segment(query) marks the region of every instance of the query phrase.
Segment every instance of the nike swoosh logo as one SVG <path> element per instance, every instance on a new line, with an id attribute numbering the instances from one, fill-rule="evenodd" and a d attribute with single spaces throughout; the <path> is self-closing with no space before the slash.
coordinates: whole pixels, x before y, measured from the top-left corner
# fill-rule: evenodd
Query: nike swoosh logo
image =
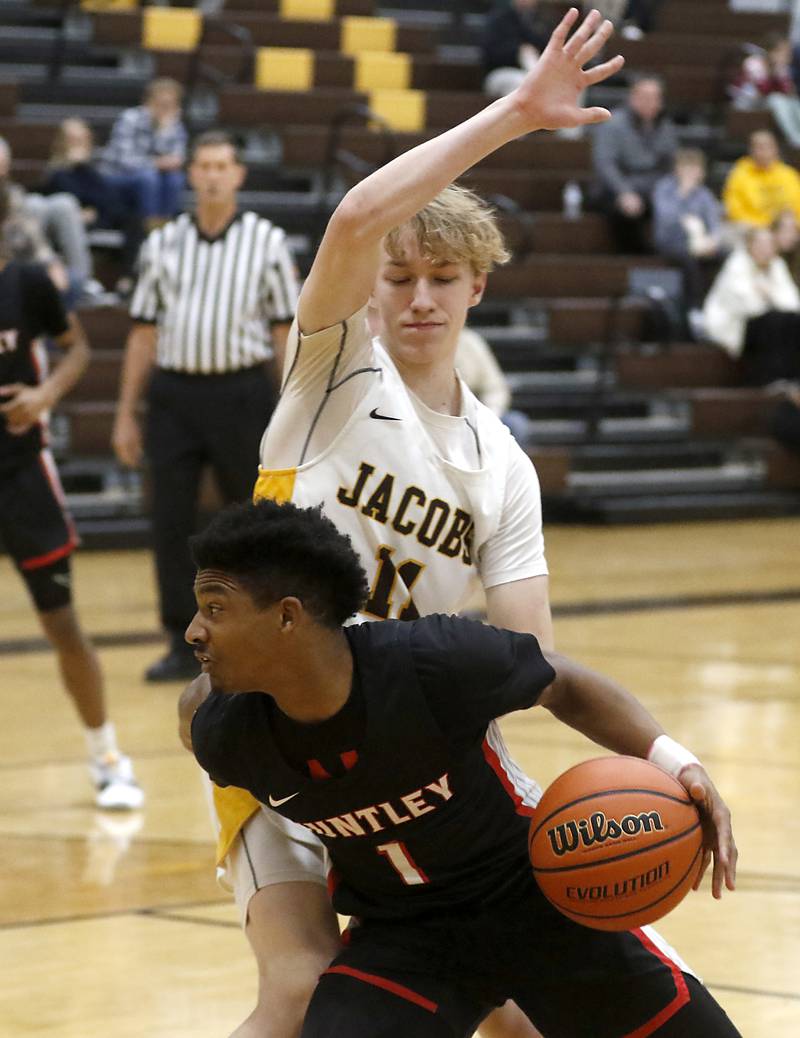
<path id="1" fill-rule="evenodd" d="M 268 800 L 270 807 L 276 808 L 286 803 L 291 800 L 299 794 L 299 791 L 280 799 L 276 799 L 271 795 L 269 795 Z"/>
<path id="2" fill-rule="evenodd" d="M 383 415 L 378 412 L 377 408 L 373 408 L 368 417 L 379 420 L 396 421 L 401 421 L 402 419 L 396 417 Z"/>

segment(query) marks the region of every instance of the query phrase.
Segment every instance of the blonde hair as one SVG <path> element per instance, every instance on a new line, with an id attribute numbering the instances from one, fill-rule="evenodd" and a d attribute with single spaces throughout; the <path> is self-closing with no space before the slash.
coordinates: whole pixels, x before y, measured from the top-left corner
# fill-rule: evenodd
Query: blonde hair
<path id="1" fill-rule="evenodd" d="M 55 170 L 63 168 L 68 165 L 67 158 L 67 131 L 70 124 L 79 125 L 88 132 L 90 147 L 93 142 L 93 134 L 91 128 L 85 120 L 77 117 L 67 117 L 61 121 L 54 135 L 51 147 L 51 152 L 47 168 Z"/>
<path id="2" fill-rule="evenodd" d="M 451 185 L 445 189 L 406 223 L 389 231 L 384 239 L 385 248 L 392 260 L 402 261 L 400 238 L 404 230 L 410 229 L 416 238 L 423 256 L 435 262 L 467 262 L 476 273 L 490 272 L 495 265 L 506 263 L 511 258 L 498 225 L 494 210 L 474 192 L 457 185 Z"/>

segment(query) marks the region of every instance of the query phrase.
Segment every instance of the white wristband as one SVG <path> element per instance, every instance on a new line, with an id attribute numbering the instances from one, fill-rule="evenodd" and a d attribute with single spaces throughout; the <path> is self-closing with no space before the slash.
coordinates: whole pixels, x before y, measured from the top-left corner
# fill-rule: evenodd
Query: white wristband
<path id="1" fill-rule="evenodd" d="M 688 750 L 667 735 L 660 735 L 654 741 L 647 755 L 647 759 L 672 775 L 677 778 L 682 770 L 688 765 L 700 763 L 698 759 Z"/>

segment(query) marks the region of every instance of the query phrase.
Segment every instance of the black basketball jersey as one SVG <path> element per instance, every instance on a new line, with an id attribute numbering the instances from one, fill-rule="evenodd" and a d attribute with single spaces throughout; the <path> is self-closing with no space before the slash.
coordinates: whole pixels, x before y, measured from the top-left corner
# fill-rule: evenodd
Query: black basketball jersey
<path id="1" fill-rule="evenodd" d="M 36 340 L 44 334 L 57 338 L 68 330 L 67 316 L 57 290 L 42 266 L 12 261 L 0 270 L 0 386 L 15 383 L 36 385 L 42 380 L 46 363 L 45 353 L 37 348 Z M 0 468 L 12 465 L 44 447 L 45 429 L 41 421 L 25 434 L 18 436 L 9 434 L 4 416 L 0 415 Z"/>
<path id="2" fill-rule="evenodd" d="M 271 718 L 276 705 L 265 693 L 211 694 L 195 715 L 191 731 L 196 758 L 218 784 L 245 787 L 260 801 L 313 832 L 328 847 L 333 867 L 331 882 L 334 907 L 343 914 L 372 918 L 405 917 L 463 906 L 485 905 L 532 881 L 527 859 L 527 829 L 540 789 L 511 761 L 493 719 L 508 712 L 532 706 L 555 676 L 533 636 L 511 633 L 466 620 L 436 615 L 410 622 L 386 621 L 345 628 L 354 661 L 354 677 L 366 704 L 366 726 L 355 764 L 343 775 L 319 782 L 290 766 L 279 751 Z"/>

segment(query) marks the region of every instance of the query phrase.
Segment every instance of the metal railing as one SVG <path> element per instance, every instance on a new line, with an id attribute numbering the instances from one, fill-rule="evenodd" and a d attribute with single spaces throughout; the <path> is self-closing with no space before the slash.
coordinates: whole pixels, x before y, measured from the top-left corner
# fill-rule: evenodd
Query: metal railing
<path id="1" fill-rule="evenodd" d="M 355 103 L 343 106 L 332 119 L 330 124 L 322 173 L 315 236 L 315 252 L 319 245 L 332 210 L 331 200 L 333 196 L 336 179 L 342 169 L 355 179 L 361 179 L 398 155 L 398 144 L 395 132 L 386 119 L 371 110 L 365 103 Z M 353 124 L 371 126 L 381 139 L 383 152 L 378 162 L 372 162 L 343 146 L 342 139 L 347 128 Z"/>
<path id="2" fill-rule="evenodd" d="M 212 86 L 216 97 L 221 87 L 228 84 L 249 82 L 252 76 L 255 48 L 251 32 L 247 28 L 218 17 L 204 17 L 201 35 L 191 56 L 184 85 L 185 93 L 185 120 L 190 133 L 197 129 L 196 107 L 193 103 L 199 90 L 204 86 Z M 215 45 L 209 41 L 220 34 L 238 44 L 238 62 L 233 73 L 226 73 L 204 60 L 203 54 L 206 47 Z"/>

